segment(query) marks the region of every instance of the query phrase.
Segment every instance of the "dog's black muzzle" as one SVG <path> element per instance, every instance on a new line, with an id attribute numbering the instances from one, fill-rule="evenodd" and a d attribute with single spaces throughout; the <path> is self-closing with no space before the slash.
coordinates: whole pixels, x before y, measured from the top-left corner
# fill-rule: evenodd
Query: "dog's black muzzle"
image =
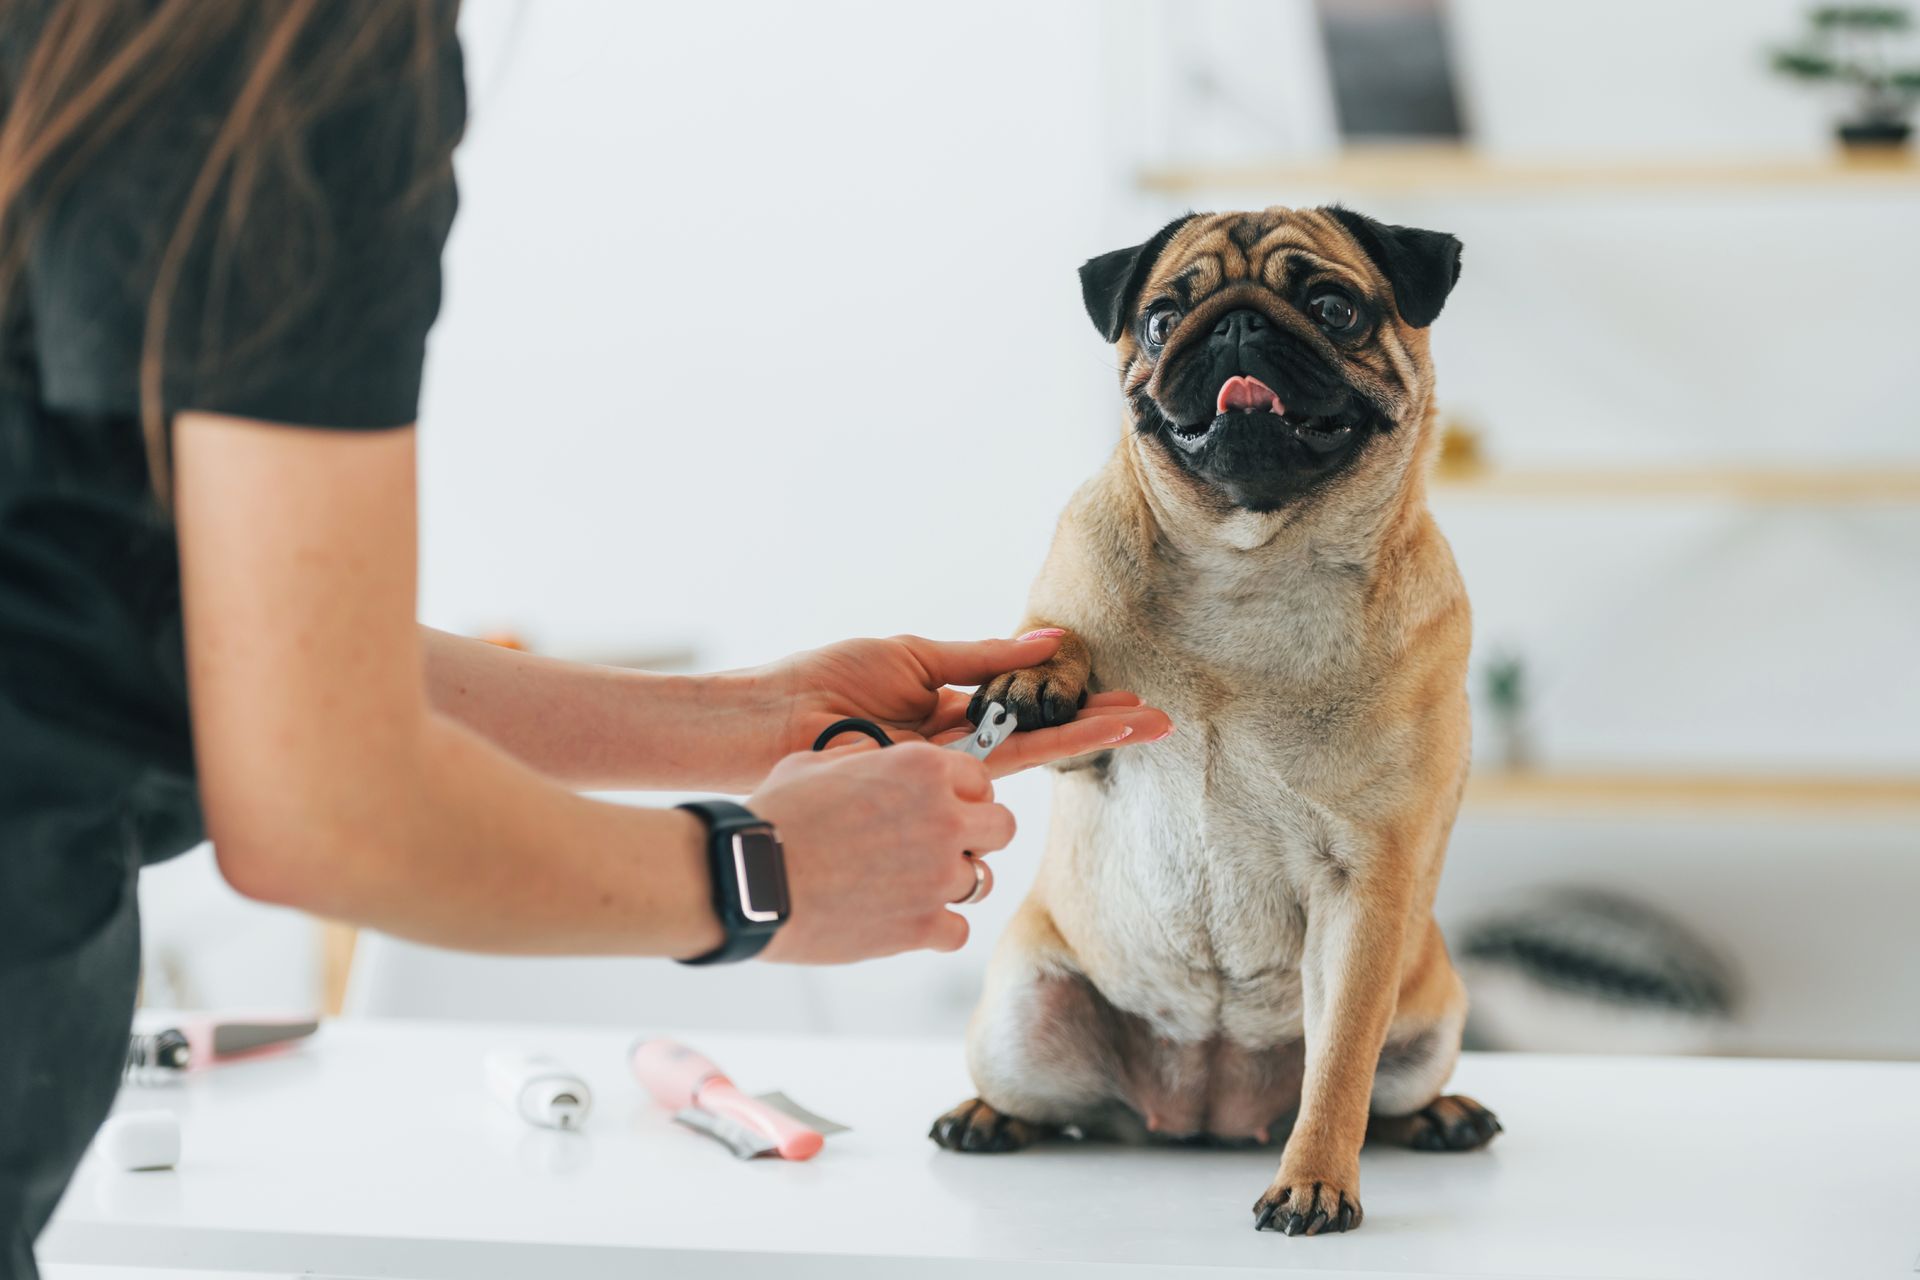
<path id="1" fill-rule="evenodd" d="M 1141 413 L 1141 429 L 1158 431 L 1179 464 L 1226 495 L 1235 505 L 1258 511 L 1272 511 L 1300 497 L 1339 470 L 1386 421 L 1305 339 L 1287 332 L 1262 310 L 1243 306 L 1215 317 L 1207 331 L 1166 352 L 1153 394 L 1140 396 L 1153 414 Z"/>

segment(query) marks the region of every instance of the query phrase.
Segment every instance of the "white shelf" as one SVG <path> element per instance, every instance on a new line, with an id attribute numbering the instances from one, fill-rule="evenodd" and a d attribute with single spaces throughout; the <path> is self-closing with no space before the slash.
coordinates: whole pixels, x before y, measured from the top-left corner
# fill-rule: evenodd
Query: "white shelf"
<path id="1" fill-rule="evenodd" d="M 1149 167 L 1137 173 L 1137 185 L 1147 191 L 1182 196 L 1228 189 L 1280 193 L 1306 189 L 1377 194 L 1551 194 L 1571 192 L 1784 187 L 1920 191 L 1920 160 L 1907 148 L 1779 158 L 1658 158 L 1594 157 L 1583 160 L 1504 157 L 1459 144 L 1401 146 L 1356 146 L 1326 158 Z"/>
<path id="2" fill-rule="evenodd" d="M 1888 775 L 1662 772 L 1545 769 L 1518 771 L 1476 768 L 1469 780 L 1464 805 L 1478 811 L 1552 816 L 1596 812 L 1736 811 L 1749 814 L 1920 817 L 1920 778 Z"/>

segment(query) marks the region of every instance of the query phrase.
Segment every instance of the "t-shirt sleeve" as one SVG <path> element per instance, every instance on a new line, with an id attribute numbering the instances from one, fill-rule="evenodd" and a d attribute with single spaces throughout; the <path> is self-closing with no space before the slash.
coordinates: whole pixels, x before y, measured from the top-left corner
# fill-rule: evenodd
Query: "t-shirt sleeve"
<path id="1" fill-rule="evenodd" d="M 375 430 L 412 423 L 417 415 L 427 335 L 441 304 L 441 255 L 457 201 L 449 153 L 465 122 L 465 96 L 459 47 L 449 19 L 438 27 L 426 55 L 399 37 L 355 70 L 318 116 L 268 149 L 241 205 L 233 205 L 230 175 L 216 190 L 178 262 L 171 289 L 162 287 L 162 403 L 165 411 L 198 410 L 306 426 Z M 138 126 L 117 136 L 53 197 L 30 246 L 26 278 L 43 399 L 53 409 L 82 414 L 137 413 L 150 315 L 166 249 L 245 68 L 209 63 L 164 95 Z M 326 82 L 326 68 L 295 64 L 288 89 Z"/>

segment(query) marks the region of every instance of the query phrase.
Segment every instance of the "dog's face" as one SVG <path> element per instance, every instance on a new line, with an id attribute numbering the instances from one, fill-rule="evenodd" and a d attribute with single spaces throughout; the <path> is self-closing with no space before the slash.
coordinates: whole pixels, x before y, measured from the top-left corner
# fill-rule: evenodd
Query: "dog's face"
<path id="1" fill-rule="evenodd" d="M 1170 224 L 1145 243 L 1093 258 L 1080 269 L 1084 300 L 1095 325 L 1117 348 L 1132 423 L 1163 468 L 1170 468 L 1217 505 L 1273 513 L 1303 501 L 1345 473 L 1404 471 L 1429 412 L 1432 381 L 1425 334 L 1458 277 L 1460 244 L 1450 235 L 1382 224 L 1340 207 L 1294 210 L 1276 206 L 1260 212 L 1189 215 Z"/>

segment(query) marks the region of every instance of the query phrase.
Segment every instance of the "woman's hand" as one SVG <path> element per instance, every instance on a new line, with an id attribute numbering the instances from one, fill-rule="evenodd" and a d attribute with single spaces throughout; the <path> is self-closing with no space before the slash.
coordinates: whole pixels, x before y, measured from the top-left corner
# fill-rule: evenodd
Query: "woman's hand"
<path id="1" fill-rule="evenodd" d="M 978 879 L 968 852 L 979 856 L 1006 847 L 1016 830 L 1011 812 L 995 802 L 985 765 L 962 753 L 910 742 L 884 751 L 862 740 L 860 744 L 783 759 L 746 803 L 755 814 L 775 824 L 785 850 L 791 914 L 763 953 L 765 959 L 795 963 L 842 963 L 918 949 L 956 951 L 968 938 L 968 921 L 948 907 L 973 893 Z"/>
<path id="2" fill-rule="evenodd" d="M 897 741 L 948 743 L 966 734 L 968 694 L 946 686 L 978 684 L 1006 672 L 1036 666 L 1051 658 L 1059 643 L 1059 631 L 1046 628 L 1015 640 L 944 642 L 909 636 L 850 640 L 790 657 L 758 673 L 787 711 L 779 748 L 781 754 L 809 751 L 816 736 L 833 721 L 852 716 L 875 721 Z M 1000 777 L 1045 763 L 1122 745 L 1155 741 L 1172 732 L 1172 722 L 1164 712 L 1144 705 L 1135 694 L 1113 691 L 1091 695 L 1075 720 L 1065 725 L 1019 733 L 1002 745 L 986 763 L 989 776 Z"/>

